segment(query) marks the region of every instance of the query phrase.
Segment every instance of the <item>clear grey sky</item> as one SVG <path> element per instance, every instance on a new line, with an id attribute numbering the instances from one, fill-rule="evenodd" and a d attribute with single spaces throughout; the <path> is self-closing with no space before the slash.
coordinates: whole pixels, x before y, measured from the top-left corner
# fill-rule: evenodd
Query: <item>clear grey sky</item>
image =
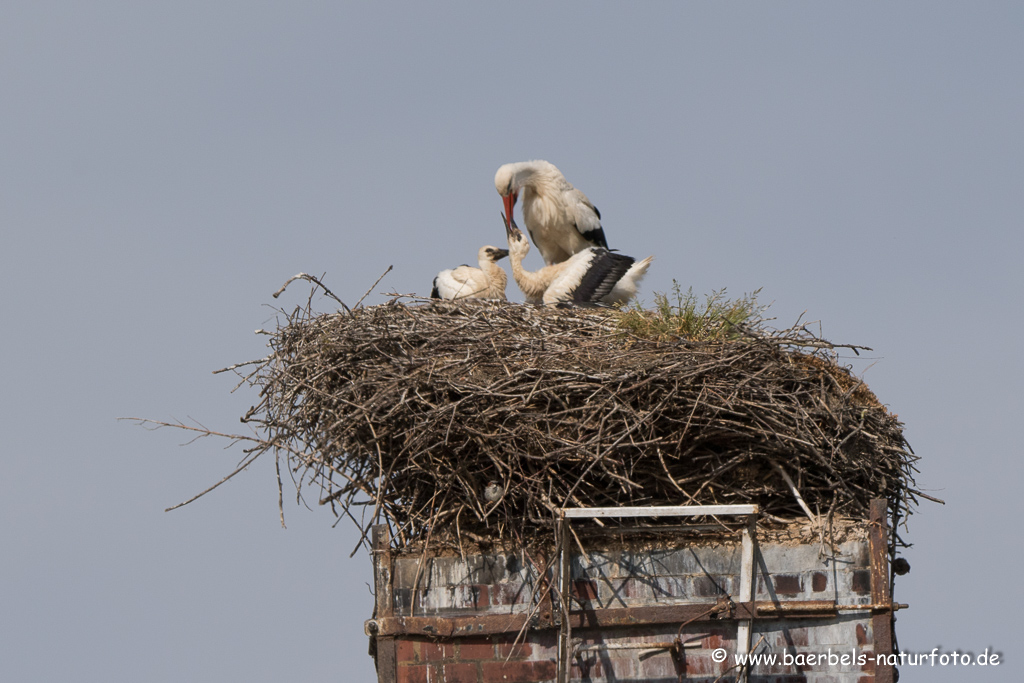
<path id="1" fill-rule="evenodd" d="M 230 472 L 242 452 L 168 430 L 149 432 L 115 418 L 193 419 L 232 432 L 256 395 L 211 370 L 263 355 L 265 339 L 252 332 L 273 322 L 269 303 L 303 304 L 307 288 L 295 284 L 278 303 L 269 296 L 292 274 L 314 272 L 351 305 L 390 264 L 380 290 L 426 294 L 437 270 L 473 260 L 479 245 L 503 243 L 493 172 L 503 163 L 542 157 L 554 163 L 599 206 L 610 246 L 637 257 L 655 254 L 643 297 L 679 282 L 701 294 L 725 287 L 736 296 L 760 288 L 779 324 L 819 319 L 826 337 L 875 349 L 853 366 L 901 419 L 921 460 L 919 484 L 949 504 L 924 504 L 905 531 L 913 571 L 897 583 L 899 643 L 907 651 L 996 649 L 1007 664 L 985 670 L 903 669 L 901 681 L 1018 681 L 1023 661 L 1020 566 L 1022 363 L 1020 359 L 1024 196 L 1024 6 L 1013 2 L 789 3 L 497 3 L 14 2 L 0 4 L 0 283 L 3 293 L 0 507 L 0 677 L 5 681 L 349 681 L 374 679 L 362 625 L 372 609 L 368 555 L 349 556 L 357 535 L 325 510 L 286 503 L 288 530 L 279 528 L 273 462 L 259 462 L 235 481 L 183 510 L 162 512 Z"/>

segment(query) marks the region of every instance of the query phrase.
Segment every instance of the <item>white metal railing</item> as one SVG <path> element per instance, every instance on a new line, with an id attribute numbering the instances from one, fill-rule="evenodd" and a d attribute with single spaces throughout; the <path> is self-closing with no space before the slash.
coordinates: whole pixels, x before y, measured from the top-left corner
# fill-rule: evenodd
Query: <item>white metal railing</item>
<path id="1" fill-rule="evenodd" d="M 560 512 L 559 531 L 560 558 L 558 563 L 557 582 L 561 604 L 561 621 L 558 646 L 558 683 L 569 683 L 571 633 L 570 610 L 571 579 L 569 546 L 571 519 L 660 517 L 747 516 L 747 522 L 741 531 L 740 602 L 752 601 L 756 566 L 754 562 L 754 548 L 756 540 L 756 520 L 759 509 L 755 504 L 739 505 L 710 505 L 629 507 L 562 508 Z M 739 620 L 737 632 L 737 654 L 749 654 L 752 624 L 750 619 Z M 740 672 L 737 682 L 746 683 L 749 672 L 745 666 Z"/>

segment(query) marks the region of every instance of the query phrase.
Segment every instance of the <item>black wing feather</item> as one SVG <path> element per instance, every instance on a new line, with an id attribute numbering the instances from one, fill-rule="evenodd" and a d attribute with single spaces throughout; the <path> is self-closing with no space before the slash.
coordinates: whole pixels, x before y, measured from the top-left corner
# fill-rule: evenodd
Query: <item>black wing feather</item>
<path id="1" fill-rule="evenodd" d="M 593 248 L 594 255 L 589 267 L 582 280 L 573 292 L 572 299 L 574 303 L 580 304 L 595 303 L 611 292 L 613 288 L 635 262 L 633 257 L 615 253 L 602 248 Z"/>
<path id="2" fill-rule="evenodd" d="M 596 245 L 607 250 L 609 248 L 602 228 L 599 227 L 580 234 L 592 242 Z"/>
<path id="3" fill-rule="evenodd" d="M 582 230 L 577 222 L 574 222 L 574 226 L 579 233 L 585 238 L 590 241 L 596 246 L 609 249 L 603 229 L 600 225 L 600 214 L 596 207 L 592 207 L 598 219 L 598 226 L 587 230 Z"/>

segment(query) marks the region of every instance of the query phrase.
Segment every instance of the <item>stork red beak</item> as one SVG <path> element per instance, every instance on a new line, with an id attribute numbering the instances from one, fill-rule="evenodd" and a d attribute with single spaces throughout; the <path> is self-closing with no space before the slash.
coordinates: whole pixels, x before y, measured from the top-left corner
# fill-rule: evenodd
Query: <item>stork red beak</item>
<path id="1" fill-rule="evenodd" d="M 513 212 L 515 204 L 517 200 L 517 192 L 511 192 L 507 195 L 503 196 L 504 207 L 505 211 L 505 217 L 506 227 L 509 227 L 509 223 L 513 218 Z"/>

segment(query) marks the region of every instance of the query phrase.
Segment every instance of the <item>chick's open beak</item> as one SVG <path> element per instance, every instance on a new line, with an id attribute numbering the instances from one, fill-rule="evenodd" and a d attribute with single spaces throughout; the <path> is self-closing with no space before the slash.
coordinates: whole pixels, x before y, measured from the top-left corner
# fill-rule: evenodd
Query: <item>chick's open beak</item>
<path id="1" fill-rule="evenodd" d="M 509 238 L 519 239 L 521 232 L 516 225 L 514 219 L 510 219 L 506 214 L 502 213 L 503 222 L 506 228 L 506 233 Z"/>

